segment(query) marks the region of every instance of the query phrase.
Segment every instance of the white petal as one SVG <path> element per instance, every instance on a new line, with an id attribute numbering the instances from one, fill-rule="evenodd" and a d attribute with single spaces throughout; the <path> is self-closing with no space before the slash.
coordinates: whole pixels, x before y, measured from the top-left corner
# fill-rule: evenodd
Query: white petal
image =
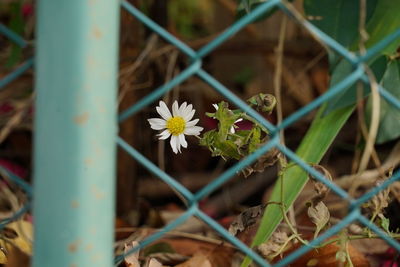
<path id="1" fill-rule="evenodd" d="M 230 133 L 234 134 L 235 133 L 235 129 L 233 125 L 230 129 Z"/>
<path id="2" fill-rule="evenodd" d="M 166 120 L 167 120 L 172 117 L 172 116 L 168 108 L 165 103 L 166 102 L 160 101 L 159 104 L 158 108 L 157 106 L 156 109 L 157 111 L 161 116 L 163 118 Z"/>
<path id="3" fill-rule="evenodd" d="M 212 104 L 213 107 L 217 110 L 218 110 L 218 105 L 216 104 Z"/>
<path id="4" fill-rule="evenodd" d="M 165 128 L 166 126 L 166 121 L 162 119 L 158 118 L 152 118 L 147 120 L 149 121 L 149 122 L 152 129 L 156 130 L 160 130 Z"/>
<path id="5" fill-rule="evenodd" d="M 186 127 L 191 127 L 196 125 L 199 120 L 200 119 L 197 119 L 190 121 L 186 123 Z"/>
<path id="6" fill-rule="evenodd" d="M 177 136 L 172 136 L 170 142 L 171 147 L 174 153 L 176 154 L 178 153 L 177 144 L 178 141 Z"/>
<path id="7" fill-rule="evenodd" d="M 175 100 L 172 106 L 172 112 L 174 117 L 176 116 L 180 116 L 178 115 L 179 113 L 178 102 L 176 101 Z"/>
<path id="8" fill-rule="evenodd" d="M 240 118 L 236 120 L 235 123 L 239 122 L 243 120 L 244 119 Z"/>
<path id="9" fill-rule="evenodd" d="M 195 109 L 194 109 L 189 113 L 185 114 L 184 117 L 183 117 L 186 122 L 190 121 L 193 117 L 195 112 Z"/>
<path id="10" fill-rule="evenodd" d="M 188 145 L 185 139 L 185 138 L 184 134 L 181 134 L 178 136 L 180 144 L 185 148 L 187 148 L 187 144 Z"/>
<path id="11" fill-rule="evenodd" d="M 164 140 L 168 138 L 171 134 L 170 134 L 169 130 L 164 130 L 162 133 L 158 134 L 159 138 L 159 140 Z"/>
<path id="12" fill-rule="evenodd" d="M 182 115 L 184 116 L 192 111 L 193 107 L 193 106 L 194 105 L 190 104 L 183 110 L 183 114 Z"/>
<path id="13" fill-rule="evenodd" d="M 191 127 L 187 127 L 185 130 L 184 134 L 189 135 L 199 135 L 200 133 L 203 129 L 202 127 L 197 126 L 193 126 Z"/>
<path id="14" fill-rule="evenodd" d="M 186 110 L 187 104 L 185 101 L 184 104 L 183 102 L 179 108 L 178 112 L 178 116 L 179 116 L 183 117 L 184 115 L 184 111 Z"/>
<path id="15" fill-rule="evenodd" d="M 177 148 L 179 152 L 180 154 L 181 152 L 181 146 L 180 141 L 178 137 L 179 136 L 176 136 L 177 140 Z"/>

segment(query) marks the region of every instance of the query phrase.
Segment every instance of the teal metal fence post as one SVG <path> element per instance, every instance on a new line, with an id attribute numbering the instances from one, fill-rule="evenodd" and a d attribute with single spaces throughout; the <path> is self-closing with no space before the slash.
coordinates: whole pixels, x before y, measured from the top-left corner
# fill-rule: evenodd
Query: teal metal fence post
<path id="1" fill-rule="evenodd" d="M 113 266 L 113 239 L 115 163 L 115 152 L 117 127 L 116 114 L 116 103 L 119 8 L 119 0 L 40 0 L 38 4 L 38 17 L 36 63 L 36 81 L 37 99 L 35 107 L 34 206 L 35 239 L 33 267 L 60 266 L 76 267 L 91 266 Z"/>

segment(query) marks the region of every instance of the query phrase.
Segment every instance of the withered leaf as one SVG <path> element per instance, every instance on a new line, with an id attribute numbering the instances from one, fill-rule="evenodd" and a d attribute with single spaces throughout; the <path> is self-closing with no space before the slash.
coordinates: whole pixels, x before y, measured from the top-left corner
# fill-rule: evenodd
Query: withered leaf
<path id="1" fill-rule="evenodd" d="M 139 258 L 139 250 L 138 250 L 134 252 L 126 256 L 125 255 L 124 261 L 125 259 L 126 266 L 131 267 L 140 267 Z M 124 249 L 124 253 L 127 253 L 133 248 L 140 244 L 136 241 L 132 241 L 131 244 L 125 244 Z"/>
<path id="2" fill-rule="evenodd" d="M 318 202 L 315 206 L 310 206 L 308 209 L 308 215 L 312 221 L 316 226 L 316 235 L 320 232 L 329 221 L 330 217 L 330 214 L 328 209 L 325 204 L 321 201 L 322 202 Z"/>
<path id="3" fill-rule="evenodd" d="M 252 207 L 247 209 L 238 215 L 235 219 L 231 224 L 229 228 L 229 232 L 233 235 L 236 236 L 238 232 L 242 232 L 243 231 L 248 227 L 256 223 L 262 216 L 264 212 L 265 206 L 266 205 L 257 205 L 259 206 Z"/>

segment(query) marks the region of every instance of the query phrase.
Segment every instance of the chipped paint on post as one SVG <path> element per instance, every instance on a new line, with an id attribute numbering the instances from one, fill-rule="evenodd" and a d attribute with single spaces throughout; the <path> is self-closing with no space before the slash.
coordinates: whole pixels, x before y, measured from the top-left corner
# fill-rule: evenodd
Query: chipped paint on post
<path id="1" fill-rule="evenodd" d="M 38 11 L 36 69 L 36 85 L 37 94 L 35 126 L 35 179 L 34 196 L 35 237 L 33 267 L 74 266 L 85 266 L 108 267 L 113 265 L 113 236 L 115 164 L 115 144 L 117 128 L 116 115 L 117 71 L 119 7 L 120 1 L 104 0 L 40 0 L 38 4 Z"/>

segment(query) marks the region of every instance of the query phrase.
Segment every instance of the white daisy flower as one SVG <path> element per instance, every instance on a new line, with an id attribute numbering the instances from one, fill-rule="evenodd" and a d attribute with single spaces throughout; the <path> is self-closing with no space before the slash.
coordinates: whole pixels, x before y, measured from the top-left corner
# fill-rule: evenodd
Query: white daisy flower
<path id="1" fill-rule="evenodd" d="M 233 124 L 230 129 L 230 131 L 233 135 L 235 132 L 235 127 Z M 218 108 L 218 104 L 212 104 L 215 109 L 218 110 L 219 106 Z M 238 119 L 234 122 L 234 124 L 243 120 L 244 119 L 240 118 Z"/>
<path id="2" fill-rule="evenodd" d="M 195 126 L 200 119 L 196 119 L 189 121 L 193 118 L 195 111 L 191 103 L 188 106 L 186 102 L 182 103 L 180 107 L 178 107 L 178 103 L 179 102 L 175 101 L 172 106 L 172 116 L 165 102 L 160 101 L 156 109 L 158 113 L 162 118 L 152 118 L 148 120 L 152 129 L 157 130 L 165 130 L 158 135 L 160 140 L 164 140 L 171 136 L 170 144 L 173 151 L 175 153 L 181 152 L 181 146 L 187 149 L 187 143 L 185 139 L 185 135 L 199 135 L 203 128 L 198 126 Z"/>

